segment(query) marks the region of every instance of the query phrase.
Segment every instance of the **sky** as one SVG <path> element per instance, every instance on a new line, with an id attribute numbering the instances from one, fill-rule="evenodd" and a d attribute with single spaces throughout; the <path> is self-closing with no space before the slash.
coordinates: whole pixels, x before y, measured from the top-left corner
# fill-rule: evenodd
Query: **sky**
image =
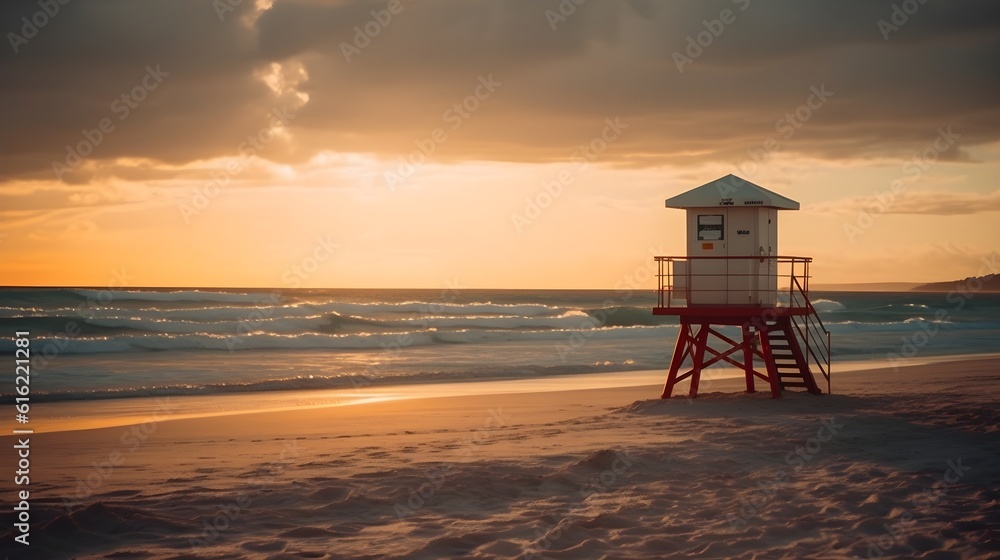
<path id="1" fill-rule="evenodd" d="M 295 0 L 189 0 L 15 1 L 0 4 L 0 131 L 0 285 L 378 288 L 577 288 L 651 287 L 652 256 L 684 254 L 684 212 L 664 207 L 664 199 L 732 173 L 800 202 L 801 210 L 780 212 L 779 254 L 814 257 L 814 283 L 940 281 L 1000 272 L 1000 3 L 979 1 L 637 0 Z"/>

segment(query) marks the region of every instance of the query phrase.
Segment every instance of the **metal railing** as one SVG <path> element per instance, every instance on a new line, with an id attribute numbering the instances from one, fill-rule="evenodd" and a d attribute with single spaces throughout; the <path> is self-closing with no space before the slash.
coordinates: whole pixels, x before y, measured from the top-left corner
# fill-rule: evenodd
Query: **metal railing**
<path id="1" fill-rule="evenodd" d="M 791 305 L 796 306 L 801 305 L 806 307 L 811 311 L 807 315 L 791 316 L 791 322 L 796 331 L 810 367 L 814 364 L 819 371 L 827 381 L 828 394 L 831 393 L 831 340 L 830 333 L 826 328 L 808 297 L 807 292 L 794 276 L 791 281 L 796 289 L 791 292 Z"/>
<path id="2" fill-rule="evenodd" d="M 788 313 L 796 336 L 811 369 L 814 365 L 827 382 L 828 393 L 831 389 L 831 341 L 829 333 L 809 299 L 810 257 L 772 256 L 719 257 L 709 256 L 657 256 L 658 270 L 658 307 L 667 309 L 686 308 L 718 308 L 726 306 L 755 307 L 786 307 L 798 312 Z"/>
<path id="3" fill-rule="evenodd" d="M 785 306 L 792 302 L 792 294 L 796 285 L 807 294 L 808 290 L 810 257 L 773 256 L 682 256 L 657 256 L 658 272 L 658 307 L 663 308 L 715 305 Z"/>

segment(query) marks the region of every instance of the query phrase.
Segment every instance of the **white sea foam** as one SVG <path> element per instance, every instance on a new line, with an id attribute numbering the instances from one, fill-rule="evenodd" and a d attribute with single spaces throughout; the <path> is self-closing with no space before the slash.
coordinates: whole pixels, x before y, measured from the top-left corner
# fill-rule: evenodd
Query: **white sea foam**
<path id="1" fill-rule="evenodd" d="M 172 301 L 181 302 L 185 301 L 198 302 L 241 302 L 252 303 L 267 300 L 275 296 L 268 294 L 264 294 L 202 291 L 198 290 L 169 291 L 107 290 L 81 289 L 72 289 L 71 292 L 100 303 L 109 303 L 113 301 Z"/>

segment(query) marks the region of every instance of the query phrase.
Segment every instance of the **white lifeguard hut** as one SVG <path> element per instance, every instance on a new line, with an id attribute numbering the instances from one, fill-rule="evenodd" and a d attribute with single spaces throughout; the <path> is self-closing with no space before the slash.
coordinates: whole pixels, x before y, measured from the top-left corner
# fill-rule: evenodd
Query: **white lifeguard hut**
<path id="1" fill-rule="evenodd" d="M 829 384 L 830 358 L 829 335 L 808 298 L 809 265 L 812 258 L 778 256 L 778 210 L 799 210 L 797 202 L 734 175 L 728 175 L 666 200 L 666 207 L 686 210 L 687 255 L 679 257 L 655 257 L 659 264 L 658 305 L 652 310 L 655 315 L 677 315 L 680 319 L 681 327 L 662 397 L 669 398 L 677 382 L 691 378 L 690 397 L 696 396 L 702 370 L 718 362 L 726 362 L 745 370 L 747 392 L 755 392 L 754 378 L 768 382 L 775 399 L 788 387 L 801 387 L 812 393 L 820 393 L 814 373 L 821 373 Z M 715 326 L 738 326 L 742 334 L 738 341 L 720 332 Z M 709 341 L 709 336 L 728 345 L 726 349 L 715 348 Z M 679 369 L 688 359 L 693 367 L 682 375 Z M 761 361 L 764 371 L 758 371 L 755 363 Z M 739 353 L 740 362 L 732 356 Z"/>

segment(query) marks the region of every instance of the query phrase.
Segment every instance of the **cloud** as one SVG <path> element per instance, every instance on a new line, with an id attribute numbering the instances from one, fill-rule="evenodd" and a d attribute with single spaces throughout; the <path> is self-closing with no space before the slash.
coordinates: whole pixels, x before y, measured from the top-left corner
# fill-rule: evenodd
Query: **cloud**
<path id="1" fill-rule="evenodd" d="M 883 3 L 774 1 L 587 2 L 555 24 L 545 15 L 565 2 L 519 0 L 410 2 L 385 25 L 372 23 L 387 5 L 383 0 L 277 1 L 259 13 L 249 1 L 220 21 L 211 3 L 195 0 L 112 1 L 69 3 L 25 44 L 0 50 L 0 71 L 5 77 L 0 103 L 14 109 L 0 114 L 0 164 L 0 179 L 55 179 L 52 168 L 107 117 L 115 125 L 88 157 L 99 162 L 134 157 L 174 166 L 237 155 L 239 142 L 268 124 L 268 112 L 288 105 L 300 107 L 284 141 L 269 145 L 263 158 L 300 165 L 322 152 L 367 153 L 389 158 L 410 152 L 437 127 L 449 134 L 430 157 L 440 161 L 493 160 L 527 162 L 561 161 L 600 131 L 603 118 L 618 116 L 631 127 L 601 159 L 613 164 L 643 166 L 738 162 L 771 137 L 779 150 L 832 160 L 871 157 L 902 157 L 924 146 L 938 126 L 952 126 L 962 139 L 948 157 L 961 158 L 963 147 L 1000 140 L 1000 75 L 995 70 L 999 52 L 1000 4 L 964 0 L 927 2 L 886 42 L 876 22 L 892 13 Z M 674 58 L 728 8 L 736 18 L 680 73 Z M 443 115 L 474 93 L 480 76 L 491 76 L 503 85 L 455 128 Z M 121 120 L 112 105 L 139 85 L 151 64 L 170 74 Z M 781 128 L 809 99 L 811 88 L 825 85 L 835 95 L 800 127 Z M 0 20 L 19 33 L 19 20 L 38 11 L 37 1 L 17 0 L 0 5 Z M 65 175 L 66 183 L 100 180 L 85 169 Z M 376 36 L 355 40 L 366 28 L 378 30 Z M 345 58 L 345 44 L 361 51 Z"/>
<path id="2" fill-rule="evenodd" d="M 859 213 L 865 212 L 883 214 L 916 214 L 946 216 L 979 214 L 979 213 L 1000 211 L 1000 190 L 990 193 L 920 190 L 922 191 L 904 191 L 891 198 L 888 191 L 880 198 L 875 196 L 867 197 L 852 197 L 830 202 L 812 205 L 807 209 L 814 212 Z"/>

